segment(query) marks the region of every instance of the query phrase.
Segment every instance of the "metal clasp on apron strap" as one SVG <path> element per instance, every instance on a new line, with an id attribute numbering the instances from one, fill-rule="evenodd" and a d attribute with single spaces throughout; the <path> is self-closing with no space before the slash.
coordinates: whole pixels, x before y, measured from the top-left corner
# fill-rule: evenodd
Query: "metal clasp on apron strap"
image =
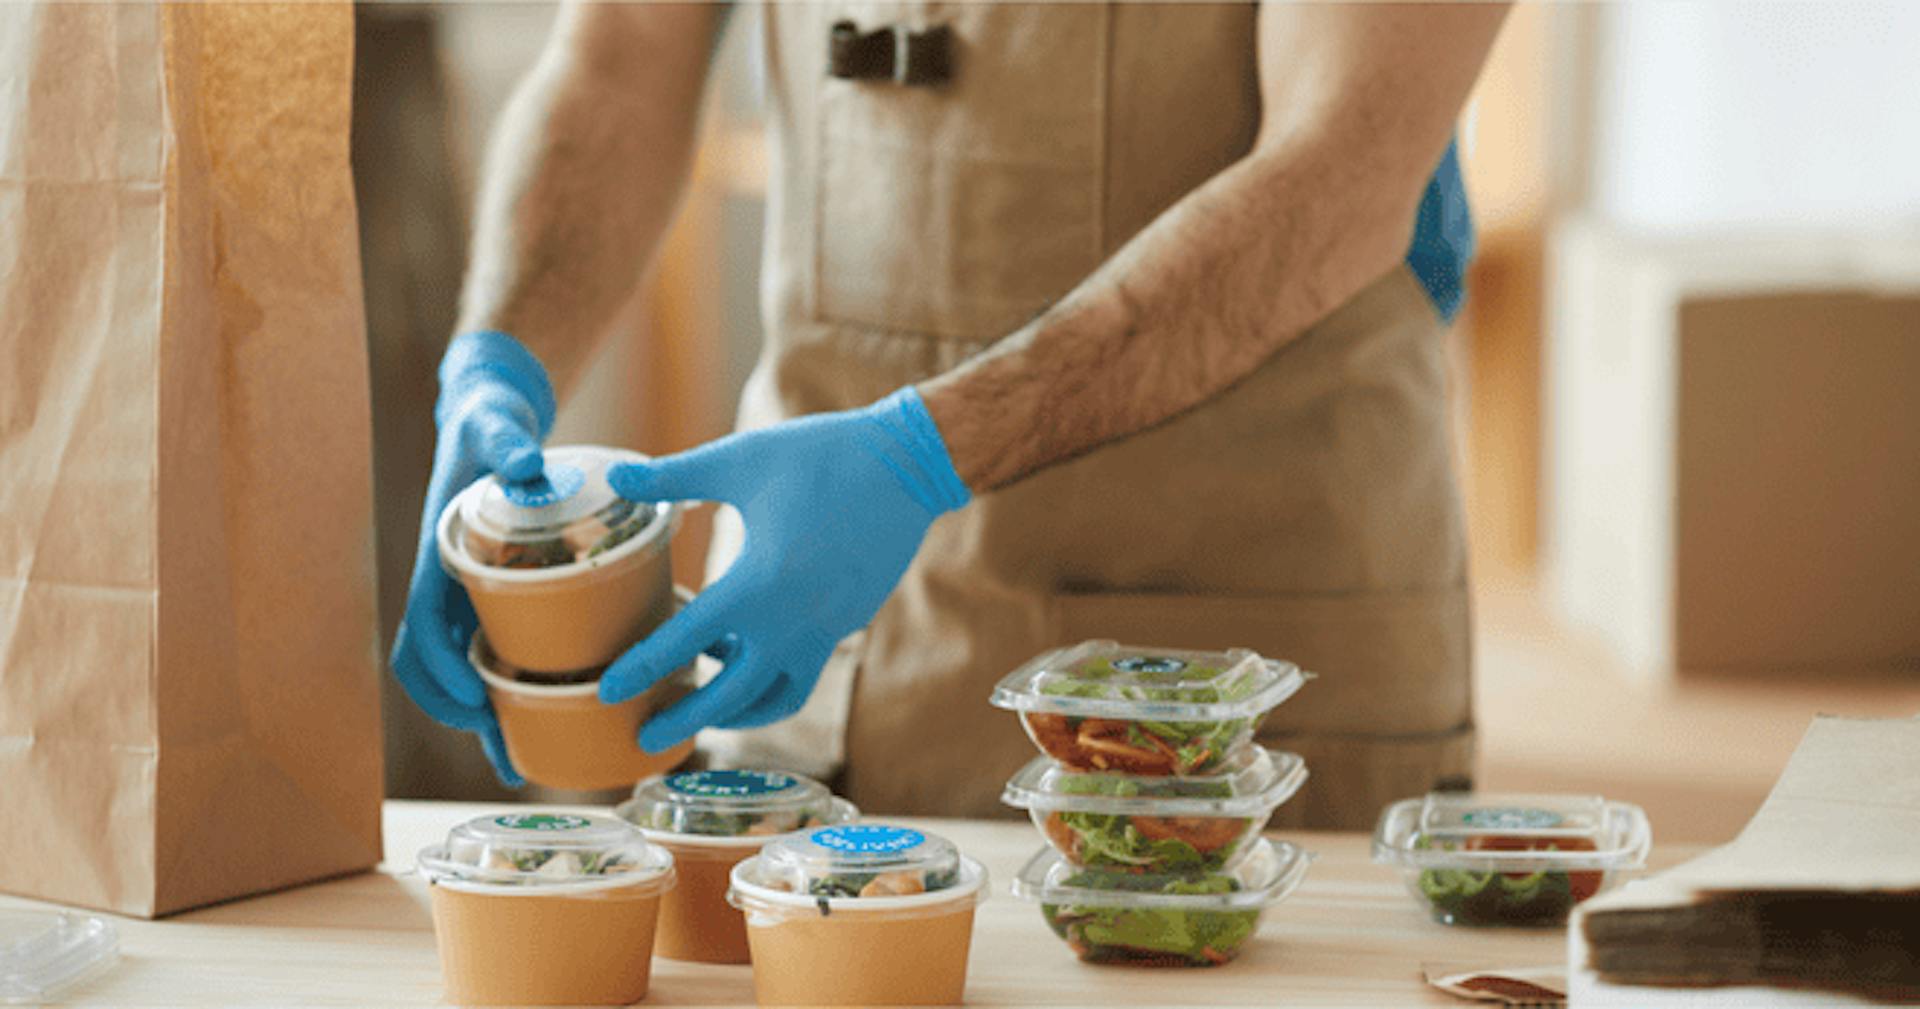
<path id="1" fill-rule="evenodd" d="M 945 24 L 914 32 L 901 25 L 885 26 L 863 33 L 854 22 L 843 20 L 832 25 L 829 43 L 829 75 L 838 78 L 852 80 L 888 80 L 906 86 L 935 86 L 947 82 L 951 76 L 952 30 Z"/>

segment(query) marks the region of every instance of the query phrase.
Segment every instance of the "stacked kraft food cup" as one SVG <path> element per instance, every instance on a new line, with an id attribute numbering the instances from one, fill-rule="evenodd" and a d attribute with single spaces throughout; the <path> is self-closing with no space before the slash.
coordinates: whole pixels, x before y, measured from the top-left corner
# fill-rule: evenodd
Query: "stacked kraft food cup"
<path id="1" fill-rule="evenodd" d="M 480 623 L 468 651 L 497 715 L 510 759 L 527 780 L 558 789 L 587 790 L 623 787 L 682 762 L 691 752 L 691 741 L 662 754 L 647 754 L 636 745 L 641 722 L 690 690 L 691 666 L 619 705 L 602 704 L 597 684 L 609 663 L 668 619 L 688 598 L 672 584 L 669 546 L 679 518 L 676 505 L 633 502 L 620 497 L 607 482 L 606 473 L 615 464 L 646 459 L 637 453 L 596 446 L 565 446 L 547 450 L 544 476 L 518 484 L 485 477 L 459 493 L 441 515 L 435 532 L 441 564 L 465 587 Z"/>
<path id="2" fill-rule="evenodd" d="M 1263 909 L 1287 897 L 1304 877 L 1311 855 L 1292 844 L 1261 836 L 1271 814 L 1302 787 L 1308 772 L 1299 755 L 1265 749 L 1252 740 L 1259 723 L 1312 677 L 1294 665 L 1240 649 L 1217 652 L 1129 646 L 1100 639 L 1043 654 L 1002 679 L 992 703 L 1016 712 L 1042 753 L 1007 782 L 1002 801 L 1027 811 L 1047 841 L 1012 881 L 1013 895 L 1038 902 L 1048 925 L 1083 962 L 1210 967 L 1231 961 L 1255 932 Z"/>

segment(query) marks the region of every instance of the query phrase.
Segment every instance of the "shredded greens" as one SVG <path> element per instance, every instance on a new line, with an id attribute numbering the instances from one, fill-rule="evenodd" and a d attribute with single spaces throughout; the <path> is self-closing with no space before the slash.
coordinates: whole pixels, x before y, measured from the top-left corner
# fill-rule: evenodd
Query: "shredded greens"
<path id="1" fill-rule="evenodd" d="M 1071 767 L 1098 770 L 1111 768 L 1136 773 L 1192 774 L 1213 771 L 1237 743 L 1252 733 L 1253 718 L 1193 722 L 1089 718 L 1033 713 L 1026 717 L 1038 743 L 1052 756 Z M 1112 658 L 1089 659 L 1040 684 L 1039 692 L 1050 696 L 1112 699 L 1148 702 L 1210 703 L 1231 701 L 1250 695 L 1258 686 L 1252 678 L 1244 677 L 1223 684 L 1214 682 L 1225 670 L 1212 666 L 1188 665 L 1169 671 L 1116 668 Z"/>
<path id="2" fill-rule="evenodd" d="M 822 822 L 818 817 L 810 815 L 804 817 L 787 810 L 764 813 L 744 812 L 730 813 L 670 807 L 661 804 L 652 811 L 648 828 L 667 832 L 709 836 L 774 835 L 820 826 Z"/>
<path id="3" fill-rule="evenodd" d="M 1070 861 L 1089 868 L 1121 869 L 1133 873 L 1171 873 L 1216 872 L 1228 865 L 1253 832 L 1254 821 L 1247 817 L 1192 816 L 1158 817 L 1129 814 L 1057 811 L 1048 815 L 1047 832 Z M 1147 781 L 1097 776 L 1063 779 L 1063 792 L 1121 797 L 1178 797 L 1227 798 L 1233 794 L 1228 782 L 1174 778 Z"/>
<path id="4" fill-rule="evenodd" d="M 1564 923 L 1574 905 L 1598 889 L 1598 873 L 1547 871 L 1520 873 L 1440 868 L 1421 871 L 1417 884 L 1435 919 L 1448 924 L 1481 925 L 1554 925 Z M 1414 843 L 1415 850 L 1458 850 L 1452 841 L 1436 843 L 1423 836 Z M 1555 850 L 1556 845 L 1546 844 L 1535 850 Z"/>
<path id="5" fill-rule="evenodd" d="M 1050 927 L 1086 962 L 1123 962 L 1167 966 L 1211 966 L 1230 961 L 1256 929 L 1259 910 L 1222 910 L 1043 904 L 1041 910 Z M 1229 876 L 1215 875 L 1189 879 L 1167 879 L 1107 872 L 1083 872 L 1068 879 L 1066 885 L 1096 889 L 1172 894 L 1222 894 L 1237 891 L 1240 884 Z"/>

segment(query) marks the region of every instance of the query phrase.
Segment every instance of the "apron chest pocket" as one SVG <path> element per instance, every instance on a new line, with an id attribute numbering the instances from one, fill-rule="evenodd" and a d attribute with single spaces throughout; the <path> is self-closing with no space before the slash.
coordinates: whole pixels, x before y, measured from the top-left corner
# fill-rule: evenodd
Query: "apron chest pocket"
<path id="1" fill-rule="evenodd" d="M 818 165 L 812 238 L 815 313 L 821 322 L 979 342 L 995 340 L 1028 321 L 1090 273 L 1102 259 L 1103 148 L 1107 71 L 1107 7 L 1100 4 L 852 4 L 837 5 L 827 21 L 851 20 L 862 32 L 897 24 L 916 31 L 946 25 L 951 31 L 951 78 L 941 86 L 902 86 L 891 81 L 832 79 L 821 82 L 817 109 Z"/>

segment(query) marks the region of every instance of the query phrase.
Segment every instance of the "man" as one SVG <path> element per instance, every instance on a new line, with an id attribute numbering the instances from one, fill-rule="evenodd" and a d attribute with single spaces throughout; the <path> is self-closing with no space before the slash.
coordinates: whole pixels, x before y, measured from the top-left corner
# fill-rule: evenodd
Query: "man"
<path id="1" fill-rule="evenodd" d="M 609 668 L 601 696 L 623 699 L 707 651 L 725 666 L 708 684 L 642 727 L 641 745 L 659 751 L 699 731 L 718 759 L 838 773 L 849 797 L 875 811 L 988 815 L 1005 777 L 1032 753 L 1013 718 L 986 705 L 994 680 L 1041 649 L 1093 636 L 1164 646 L 1251 647 L 1323 674 L 1269 719 L 1261 738 L 1306 756 L 1314 778 L 1281 822 L 1362 827 L 1386 801 L 1470 773 L 1472 740 L 1463 534 L 1450 462 L 1440 327 L 1457 306 L 1469 235 L 1450 138 L 1454 122 L 1505 13 L 1501 6 L 1267 4 L 774 5 L 764 8 L 772 157 L 764 312 L 768 346 L 744 393 L 738 435 L 617 474 L 616 490 L 640 500 L 721 500 L 738 512 L 745 547 L 693 604 Z M 535 474 L 554 401 L 631 290 L 669 219 L 688 167 L 704 71 L 722 10 L 707 6 L 570 6 L 495 138 L 458 338 L 442 367 L 441 432 L 427 519 L 464 483 L 490 470 L 517 480 Z M 472 613 L 423 543 L 394 666 L 416 701 L 441 721 L 476 732 L 510 778 L 485 698 L 460 656 Z"/>

